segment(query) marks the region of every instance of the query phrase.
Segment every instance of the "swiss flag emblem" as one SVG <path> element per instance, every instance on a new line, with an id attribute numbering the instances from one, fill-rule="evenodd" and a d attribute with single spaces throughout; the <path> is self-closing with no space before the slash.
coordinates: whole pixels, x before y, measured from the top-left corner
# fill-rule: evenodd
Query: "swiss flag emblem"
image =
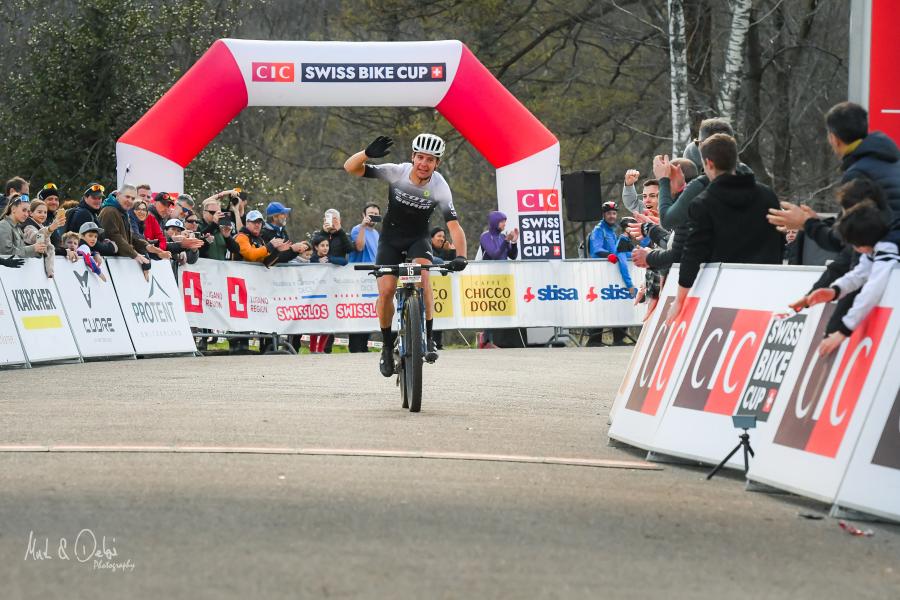
<path id="1" fill-rule="evenodd" d="M 561 256 L 561 250 L 560 246 L 556 245 L 554 245 L 552 251 L 554 256 Z"/>
<path id="2" fill-rule="evenodd" d="M 432 79 L 443 79 L 443 66 L 431 66 L 431 75 Z"/>
<path id="3" fill-rule="evenodd" d="M 230 316 L 236 318 L 248 318 L 248 295 L 245 281 L 243 278 L 227 277 L 227 287 L 229 311 Z"/>
<path id="4" fill-rule="evenodd" d="M 183 271 L 182 278 L 184 308 L 185 312 L 192 313 L 203 313 L 202 287 L 200 273 L 195 272 Z"/>

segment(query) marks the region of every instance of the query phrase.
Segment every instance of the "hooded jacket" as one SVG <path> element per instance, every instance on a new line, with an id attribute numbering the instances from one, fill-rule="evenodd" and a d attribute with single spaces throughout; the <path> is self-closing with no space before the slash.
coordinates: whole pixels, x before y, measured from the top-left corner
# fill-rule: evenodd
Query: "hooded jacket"
<path id="1" fill-rule="evenodd" d="M 757 183 L 753 174 L 723 174 L 710 183 L 704 192 L 692 201 L 689 207 L 690 231 L 685 241 L 679 273 L 679 284 L 686 288 L 692 287 L 702 263 L 714 262 L 764 264 L 783 264 L 784 238 L 766 219 L 769 209 L 780 207 L 774 192 L 766 186 Z"/>
<path id="2" fill-rule="evenodd" d="M 518 245 L 515 243 L 510 243 L 502 234 L 498 224 L 508 219 L 506 215 L 499 211 L 492 211 L 488 217 L 488 231 L 484 232 L 480 239 L 483 260 L 516 260 L 518 253 Z"/>
<path id="3" fill-rule="evenodd" d="M 892 227 L 900 226 L 900 151 L 895 143 L 884 133 L 875 131 L 867 135 L 857 147 L 843 157 L 841 167 L 844 172 L 842 179 L 842 184 L 860 177 L 866 177 L 880 185 L 891 213 L 889 221 Z"/>

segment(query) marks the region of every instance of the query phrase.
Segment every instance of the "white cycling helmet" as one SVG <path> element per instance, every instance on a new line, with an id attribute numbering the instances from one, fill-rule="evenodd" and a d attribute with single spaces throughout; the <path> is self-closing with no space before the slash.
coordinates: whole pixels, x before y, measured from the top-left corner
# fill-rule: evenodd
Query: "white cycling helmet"
<path id="1" fill-rule="evenodd" d="M 412 143 L 412 148 L 413 152 L 418 152 L 428 154 L 438 158 L 442 157 L 446 146 L 443 139 L 436 135 L 428 133 L 421 133 L 415 137 Z"/>

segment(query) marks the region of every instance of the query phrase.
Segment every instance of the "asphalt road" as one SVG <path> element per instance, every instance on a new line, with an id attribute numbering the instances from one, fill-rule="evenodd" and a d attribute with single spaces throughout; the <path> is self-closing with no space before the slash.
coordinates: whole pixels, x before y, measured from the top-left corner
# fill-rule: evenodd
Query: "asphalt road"
<path id="1" fill-rule="evenodd" d="M 798 513 L 825 513 L 828 508 L 793 497 L 747 493 L 736 475 L 705 482 L 703 469 L 667 466 L 658 470 L 620 468 L 622 460 L 641 467 L 641 453 L 606 446 L 607 414 L 630 352 L 620 349 L 448 351 L 427 371 L 422 414 L 401 411 L 397 389 L 378 375 L 376 355 L 179 358 L 56 366 L 0 372 L 2 430 L 0 447 L 0 598 L 716 598 L 900 598 L 900 526 L 872 525 L 874 537 L 851 538 L 831 519 L 805 520 Z M 508 462 L 505 455 L 591 459 L 604 467 Z M 101 554 L 105 535 L 107 555 L 93 561 L 93 537 Z M 20 452 L 26 445 L 69 451 Z M 384 457 L 384 451 L 408 452 L 410 457 Z M 229 453 L 234 447 L 269 453 Z M 478 460 L 448 460 L 450 452 Z"/>

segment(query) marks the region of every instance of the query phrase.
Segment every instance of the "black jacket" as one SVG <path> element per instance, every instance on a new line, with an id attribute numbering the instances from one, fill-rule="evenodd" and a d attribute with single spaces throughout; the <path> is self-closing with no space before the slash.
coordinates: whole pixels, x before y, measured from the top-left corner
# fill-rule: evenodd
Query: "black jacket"
<path id="1" fill-rule="evenodd" d="M 99 217 L 100 209 L 93 209 L 82 199 L 78 206 L 71 210 L 67 211 L 66 216 L 65 232 L 73 231 L 77 234 L 82 225 L 89 222 L 93 222 L 99 225 Z M 105 236 L 101 236 L 94 249 L 104 256 L 114 256 L 118 253 L 116 246 L 107 240 Z M 64 249 L 60 254 L 65 254 Z"/>
<path id="2" fill-rule="evenodd" d="M 887 136 L 880 132 L 872 132 L 864 138 L 858 147 L 843 157 L 841 167 L 844 172 L 842 179 L 842 183 L 861 177 L 867 177 L 881 186 L 885 199 L 891 211 L 891 223 L 892 227 L 900 226 L 900 151 L 895 143 Z"/>
<path id="3" fill-rule="evenodd" d="M 766 220 L 769 208 L 780 208 L 777 198 L 771 189 L 756 182 L 753 174 L 724 174 L 712 181 L 703 192 L 691 202 L 689 209 L 690 231 L 685 241 L 679 274 L 679 285 L 688 288 L 693 286 L 701 264 L 712 262 L 766 264 L 783 264 L 784 237 Z"/>
<path id="4" fill-rule="evenodd" d="M 278 238 L 287 241 L 295 242 L 300 240 L 293 240 L 290 236 L 285 227 L 277 227 L 269 222 L 265 222 L 261 230 L 260 236 L 268 243 L 273 239 Z M 279 253 L 277 263 L 285 263 L 296 258 L 299 254 L 289 249 Z"/>

